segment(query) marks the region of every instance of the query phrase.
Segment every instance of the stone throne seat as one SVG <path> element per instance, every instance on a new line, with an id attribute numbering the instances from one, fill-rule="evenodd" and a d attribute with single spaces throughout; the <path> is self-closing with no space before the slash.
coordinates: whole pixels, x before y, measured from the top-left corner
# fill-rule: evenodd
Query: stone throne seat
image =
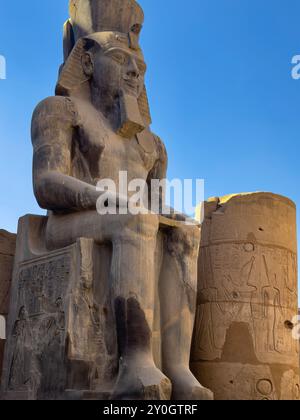
<path id="1" fill-rule="evenodd" d="M 17 244 L 11 293 L 10 312 L 7 329 L 8 333 L 2 382 L 2 399 L 109 399 L 118 373 L 117 339 L 114 333 L 114 319 L 110 301 L 108 282 L 111 258 L 111 248 L 109 244 L 98 245 L 91 239 L 80 238 L 72 246 L 52 251 L 47 250 L 45 240 L 45 230 L 48 218 L 40 216 L 28 215 L 20 219 L 18 229 Z M 156 310 L 156 328 L 154 332 L 154 352 L 156 363 L 160 366 L 159 310 Z M 159 239 L 157 253 L 158 270 L 161 262 L 161 242 Z"/>
<path id="2" fill-rule="evenodd" d="M 48 217 L 29 216 L 21 218 L 19 224 L 16 255 L 12 288 L 12 296 L 18 296 L 11 303 L 8 325 L 8 339 L 6 349 L 6 360 L 2 386 L 7 398 L 22 394 L 25 399 L 74 398 L 72 390 L 85 391 L 99 388 L 98 382 L 102 380 L 103 397 L 106 397 L 117 369 L 117 357 L 114 343 L 106 343 L 105 329 L 109 328 L 111 312 L 105 306 L 108 299 L 105 283 L 110 261 L 110 249 L 106 246 L 97 246 L 92 240 L 80 239 L 73 245 L 66 248 L 48 252 L 45 245 L 45 228 Z M 94 273 L 97 273 L 98 283 L 94 282 Z M 100 258 L 93 258 L 94 253 L 101 254 Z M 76 398 L 80 397 L 77 392 Z"/>

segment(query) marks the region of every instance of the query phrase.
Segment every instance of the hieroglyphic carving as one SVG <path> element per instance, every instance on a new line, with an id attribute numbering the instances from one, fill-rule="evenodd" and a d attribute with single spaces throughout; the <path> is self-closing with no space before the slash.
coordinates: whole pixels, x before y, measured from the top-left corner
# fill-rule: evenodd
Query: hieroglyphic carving
<path id="1" fill-rule="evenodd" d="M 256 391 L 262 395 L 264 397 L 261 399 L 266 400 L 272 399 L 274 398 L 270 398 L 274 389 L 274 387 L 272 381 L 268 379 L 260 379 L 256 384 Z"/>
<path id="2" fill-rule="evenodd" d="M 260 360 L 265 361 L 269 357 L 275 360 L 284 355 L 288 358 L 297 353 L 297 346 L 295 341 L 292 336 L 291 331 L 286 325 L 286 321 L 290 321 L 297 312 L 297 293 L 296 288 L 297 282 L 295 268 L 290 266 L 290 261 L 295 261 L 296 257 L 291 251 L 279 248 L 269 247 L 260 247 L 260 265 L 258 268 L 257 282 L 258 290 L 257 294 L 252 296 L 251 300 L 254 330 L 255 344 L 257 353 Z M 286 273 L 294 271 L 293 283 L 287 284 L 287 280 Z M 264 336 L 259 333 L 262 329 L 267 332 Z"/>
<path id="3" fill-rule="evenodd" d="M 16 303 L 11 323 L 7 369 L 5 380 L 6 392 L 11 395 L 16 392 L 21 392 L 31 399 L 50 399 L 65 398 L 66 392 L 74 398 L 79 398 L 76 392 L 90 390 L 97 392 L 103 391 L 110 392 L 117 374 L 118 360 L 117 348 L 111 329 L 113 315 L 107 285 L 109 275 L 111 252 L 110 247 L 96 246 L 93 240 L 79 239 L 76 244 L 63 250 L 53 252 L 20 264 L 15 280 L 16 286 Z"/>
<path id="4" fill-rule="evenodd" d="M 93 285 L 93 252 L 94 242 L 93 240 L 85 239 L 80 239 L 80 275 L 82 287 L 86 289 L 91 289 Z"/>
<path id="5" fill-rule="evenodd" d="M 79 278 L 80 278 L 79 287 L 74 291 L 73 298 L 73 304 L 76 310 L 72 312 L 72 321 L 73 327 L 70 332 L 71 336 L 71 343 L 70 354 L 72 358 L 83 359 L 87 354 L 92 361 L 98 358 L 105 354 L 105 343 L 103 332 L 102 312 L 100 306 L 95 298 L 94 287 L 94 266 L 93 262 L 94 254 L 94 241 L 87 239 L 80 239 L 78 248 Z M 86 329 L 86 334 L 82 333 Z"/>
<path id="6" fill-rule="evenodd" d="M 273 354 L 276 359 L 276 354 L 295 355 L 296 344 L 284 321 L 291 319 L 297 311 L 296 270 L 296 255 L 286 249 L 265 246 L 260 244 L 244 243 L 236 244 L 214 245 L 202 248 L 200 258 L 203 263 L 199 270 L 204 282 L 200 277 L 199 304 L 196 323 L 195 341 L 198 347 L 194 350 L 198 359 L 209 360 L 221 358 L 227 330 L 231 323 L 236 321 L 248 323 L 253 339 L 258 358 L 264 361 Z M 261 333 L 262 329 L 266 332 L 262 337 Z"/>
<path id="7" fill-rule="evenodd" d="M 251 294 L 256 291 L 256 287 L 251 284 L 255 272 L 254 268 L 255 262 L 255 257 L 250 255 L 246 255 L 243 246 L 233 244 L 231 248 L 220 245 L 209 248 L 204 248 L 200 251 L 208 258 L 210 284 L 206 284 L 206 288 L 200 289 L 198 303 L 199 303 L 196 326 L 195 341 L 198 345 L 199 352 L 195 349 L 199 358 L 206 360 L 213 360 L 221 357 L 223 347 L 225 342 L 227 329 L 233 321 L 246 319 L 248 322 L 251 317 L 251 305 L 250 307 Z M 231 261 L 233 261 L 233 267 L 231 267 Z M 210 334 L 206 337 L 202 334 Z M 207 344 L 209 348 L 205 351 Z M 221 255 L 225 251 L 224 256 Z M 205 266 L 201 269 L 205 270 Z"/>
<path id="8" fill-rule="evenodd" d="M 69 314 L 70 315 L 68 334 L 69 338 L 68 355 L 71 361 L 85 361 L 88 366 L 89 388 L 98 390 L 107 387 L 107 384 L 116 373 L 114 368 L 118 360 L 117 355 L 109 351 L 106 334 L 107 313 L 111 311 L 110 302 L 106 302 L 109 297 L 102 293 L 105 288 L 105 283 L 102 279 L 108 279 L 109 275 L 109 264 L 104 264 L 105 258 L 110 258 L 103 248 L 95 246 L 94 240 L 80 238 L 77 243 L 77 249 L 76 258 L 78 269 L 76 286 L 72 294 L 72 309 Z M 102 260 L 102 264 L 97 263 Z M 111 325 L 110 320 L 107 324 Z"/>
<path id="9" fill-rule="evenodd" d="M 205 204 L 205 222 L 202 227 L 202 237 L 199 262 L 199 280 L 198 305 L 191 363 L 195 374 L 205 386 L 213 390 L 217 399 L 246 399 L 250 400 L 299 399 L 299 342 L 293 335 L 295 318 L 298 321 L 297 276 L 296 210 L 294 204 L 286 198 L 269 193 L 252 193 L 212 199 Z"/>
<path id="10" fill-rule="evenodd" d="M 64 302 L 62 296 L 65 296 L 68 282 L 70 267 L 70 259 L 68 255 L 62 255 L 50 260 L 32 262 L 21 266 L 19 273 L 18 304 L 19 308 L 18 317 L 15 322 L 12 334 L 12 344 L 13 350 L 10 361 L 9 386 L 10 390 L 18 391 L 27 390 L 31 392 L 41 392 L 43 388 L 47 388 L 51 395 L 51 387 L 58 389 L 57 383 L 60 379 L 59 371 L 63 376 L 63 364 L 64 356 L 61 352 L 65 337 L 65 325 Z M 52 371 L 56 372 L 54 384 Z"/>
<path id="11" fill-rule="evenodd" d="M 24 266 L 20 268 L 19 279 L 19 304 L 25 306 L 29 316 L 34 316 L 48 312 L 57 312 L 57 299 L 61 298 L 62 294 L 65 289 L 70 267 L 70 259 L 66 256 L 60 256 L 47 261 L 38 262 L 34 265 Z"/>
<path id="12" fill-rule="evenodd" d="M 276 388 L 271 368 L 267 365 L 259 365 L 236 363 L 214 362 L 200 364 L 201 370 L 195 372 L 200 374 L 205 383 L 210 383 L 213 389 L 215 389 L 215 400 L 243 400 L 247 399 L 252 400 L 278 400 L 280 396 Z"/>

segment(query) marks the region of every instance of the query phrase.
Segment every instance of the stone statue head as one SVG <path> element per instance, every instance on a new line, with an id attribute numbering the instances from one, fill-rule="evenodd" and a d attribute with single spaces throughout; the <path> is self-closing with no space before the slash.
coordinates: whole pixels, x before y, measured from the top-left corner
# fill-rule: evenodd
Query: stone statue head
<path id="1" fill-rule="evenodd" d="M 98 89 L 100 93 L 105 91 L 105 95 L 113 99 L 123 92 L 138 99 L 143 92 L 144 84 L 144 77 L 146 70 L 146 65 L 140 50 L 131 48 L 128 41 L 128 36 L 114 32 L 104 32 L 92 35 L 88 38 L 84 38 L 84 51 L 81 56 L 81 65 L 84 74 L 89 77 L 92 82 L 94 89 Z"/>
<path id="2" fill-rule="evenodd" d="M 113 109 L 118 100 L 124 119 L 120 133 L 126 137 L 132 134 L 132 126 L 137 133 L 151 124 L 151 120 L 144 80 L 146 68 L 142 52 L 139 46 L 139 36 L 143 22 L 143 14 L 142 10 L 135 0 L 70 0 L 70 18 L 65 25 L 64 36 L 64 48 L 65 62 L 61 68 L 56 90 L 57 95 L 81 97 L 86 94 L 88 90 L 101 101 L 104 111 Z M 128 118 L 135 120 L 133 125 L 128 123 Z M 126 135 L 126 129 L 130 126 L 131 130 Z"/>

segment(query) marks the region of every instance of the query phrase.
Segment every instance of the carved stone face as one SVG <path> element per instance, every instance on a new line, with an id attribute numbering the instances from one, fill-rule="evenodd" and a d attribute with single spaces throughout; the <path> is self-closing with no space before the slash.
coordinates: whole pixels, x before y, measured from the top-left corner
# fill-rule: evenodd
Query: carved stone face
<path id="1" fill-rule="evenodd" d="M 113 99 L 119 96 L 121 90 L 124 93 L 138 98 L 142 93 L 144 85 L 144 78 L 146 70 L 146 65 L 143 59 L 137 55 L 134 51 L 128 48 L 112 46 L 104 50 L 98 49 L 92 53 L 87 53 L 83 58 L 83 67 L 86 74 L 91 74 L 92 86 L 100 92 L 102 97 L 111 98 Z"/>

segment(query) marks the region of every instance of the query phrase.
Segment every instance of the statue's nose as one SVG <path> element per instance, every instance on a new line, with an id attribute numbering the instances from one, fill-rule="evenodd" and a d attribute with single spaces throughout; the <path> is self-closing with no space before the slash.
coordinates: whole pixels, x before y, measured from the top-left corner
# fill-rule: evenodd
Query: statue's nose
<path id="1" fill-rule="evenodd" d="M 127 71 L 127 75 L 132 78 L 138 78 L 140 74 L 138 66 L 135 60 L 136 59 L 130 59 Z"/>

